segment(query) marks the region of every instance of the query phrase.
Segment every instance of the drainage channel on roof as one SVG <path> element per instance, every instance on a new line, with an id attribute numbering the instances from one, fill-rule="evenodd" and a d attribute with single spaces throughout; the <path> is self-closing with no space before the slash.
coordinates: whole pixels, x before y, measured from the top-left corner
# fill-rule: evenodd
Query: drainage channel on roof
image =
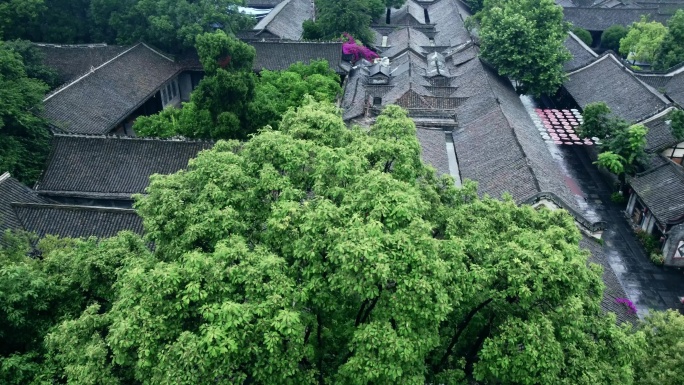
<path id="1" fill-rule="evenodd" d="M 446 148 L 450 175 L 454 178 L 455 183 L 456 187 L 461 187 L 462 183 L 455 150 L 452 133 L 451 131 L 445 131 L 446 144 Z"/>

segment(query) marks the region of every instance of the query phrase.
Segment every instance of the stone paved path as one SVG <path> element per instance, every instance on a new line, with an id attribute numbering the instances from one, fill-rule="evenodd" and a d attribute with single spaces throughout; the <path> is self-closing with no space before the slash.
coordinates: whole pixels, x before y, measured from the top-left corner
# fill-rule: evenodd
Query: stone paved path
<path id="1" fill-rule="evenodd" d="M 650 262 L 643 248 L 637 239 L 624 212 L 625 205 L 611 202 L 612 181 L 592 164 L 587 151 L 587 147 L 579 146 L 553 146 L 557 149 L 551 149 L 554 157 L 571 179 L 578 184 L 587 202 L 582 205 L 588 218 L 600 218 L 608 223 L 608 229 L 603 235 L 610 264 L 629 298 L 636 306 L 640 317 L 646 315 L 649 309 L 663 310 L 669 308 L 680 308 L 678 297 L 684 296 L 684 270 L 656 266 Z"/>

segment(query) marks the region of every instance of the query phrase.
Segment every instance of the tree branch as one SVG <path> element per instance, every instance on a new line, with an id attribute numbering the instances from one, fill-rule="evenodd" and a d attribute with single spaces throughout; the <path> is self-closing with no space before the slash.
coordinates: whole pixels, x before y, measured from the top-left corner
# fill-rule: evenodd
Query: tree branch
<path id="1" fill-rule="evenodd" d="M 456 328 L 456 332 L 452 338 L 435 372 L 438 372 L 442 370 L 448 358 L 451 354 L 455 345 L 458 341 L 461 335 L 466 328 L 477 313 L 478 312 L 492 301 L 492 298 L 489 298 L 470 311 L 462 321 L 458 324 Z"/>
<path id="2" fill-rule="evenodd" d="M 489 334 L 490 333 L 490 329 L 494 319 L 494 315 L 491 315 L 489 320 L 487 324 L 479 333 L 476 341 L 474 345 L 472 345 L 470 350 L 466 356 L 466 360 L 465 371 L 467 377 L 470 377 L 472 375 L 474 363 L 478 353 L 484 341 Z"/>

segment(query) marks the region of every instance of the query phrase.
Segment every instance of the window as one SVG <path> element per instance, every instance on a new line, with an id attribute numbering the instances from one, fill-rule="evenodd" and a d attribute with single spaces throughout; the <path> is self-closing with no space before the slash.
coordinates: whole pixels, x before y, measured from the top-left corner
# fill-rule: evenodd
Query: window
<path id="1" fill-rule="evenodd" d="M 162 106 L 166 105 L 168 101 L 166 86 L 161 89 L 162 102 Z"/>
<path id="2" fill-rule="evenodd" d="M 177 80 L 174 79 L 172 83 L 172 92 L 173 98 L 177 98 L 176 97 L 178 93 L 177 87 L 178 88 Z"/>
<path id="3" fill-rule="evenodd" d="M 373 106 L 380 106 L 382 103 L 382 98 L 380 97 L 374 97 L 373 100 Z"/>

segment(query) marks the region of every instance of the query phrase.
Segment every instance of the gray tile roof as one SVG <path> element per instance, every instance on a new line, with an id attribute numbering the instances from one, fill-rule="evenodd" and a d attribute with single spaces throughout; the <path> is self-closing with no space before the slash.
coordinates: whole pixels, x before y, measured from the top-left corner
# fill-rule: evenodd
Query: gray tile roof
<path id="1" fill-rule="evenodd" d="M 648 152 L 655 152 L 677 144 L 679 141 L 674 136 L 673 137 L 667 114 L 675 108 L 672 107 L 659 114 L 642 122 L 648 129 L 646 137 L 647 143 L 645 149 Z"/>
<path id="2" fill-rule="evenodd" d="M 111 237 L 124 230 L 129 230 L 142 235 L 143 231 L 142 219 L 136 214 L 135 210 L 86 206 L 59 205 L 26 203 L 14 203 L 12 207 L 23 226 L 25 230 L 36 233 L 41 237 L 48 235 L 54 235 L 62 237 L 95 237 L 102 238 Z"/>
<path id="3" fill-rule="evenodd" d="M 682 167 L 670 161 L 668 161 L 658 167 L 637 175 L 636 177 L 630 178 L 629 182 L 633 190 L 641 199 L 658 221 L 663 225 L 680 223 L 684 218 L 684 171 Z"/>
<path id="4" fill-rule="evenodd" d="M 684 107 L 684 63 L 683 63 L 676 66 L 667 73 L 637 73 L 636 75 L 639 79 L 660 91 L 663 92 L 671 99 L 682 107 Z"/>
<path id="5" fill-rule="evenodd" d="M 445 47 L 456 46 L 471 40 L 470 35 L 464 26 L 459 11 L 459 6 L 457 0 L 441 0 L 427 7 L 431 22 L 435 24 L 436 34 L 434 39 L 436 45 Z"/>
<path id="6" fill-rule="evenodd" d="M 56 130 L 72 133 L 101 134 L 107 133 L 117 125 L 158 90 L 164 83 L 173 77 L 181 70 L 181 66 L 141 42 L 92 71 L 57 90 L 45 98 L 43 115 Z"/>
<path id="7" fill-rule="evenodd" d="M 42 193 L 80 197 L 91 197 L 107 199 L 128 199 L 131 194 L 143 193 L 149 182 L 149 177 L 153 174 L 171 174 L 187 167 L 188 161 L 196 156 L 199 151 L 213 147 L 211 142 L 106 137 L 62 136 L 57 134 L 53 139 L 51 156 L 47 167 L 36 188 Z"/>
<path id="8" fill-rule="evenodd" d="M 423 7 L 414 0 L 407 0 L 403 6 L 398 9 L 392 8 L 391 11 L 390 26 L 415 26 L 423 24 L 427 24 L 424 15 Z M 378 21 L 377 19 L 376 23 L 381 26 L 387 26 L 384 12 Z"/>
<path id="9" fill-rule="evenodd" d="M 638 319 L 637 315 L 628 311 L 625 305 L 617 303 L 615 300 L 619 298 L 627 298 L 627 296 L 610 264 L 607 256 L 605 252 L 605 248 L 594 240 L 584 235 L 580 241 L 580 249 L 590 251 L 589 262 L 597 264 L 603 268 L 602 279 L 605 286 L 601 303 L 602 311 L 615 313 L 617 320 L 620 324 L 625 322 L 636 323 Z"/>
<path id="10" fill-rule="evenodd" d="M 417 136 L 421 146 L 421 157 L 424 163 L 428 164 L 435 168 L 438 175 L 444 174 L 449 175 L 450 172 L 446 150 L 446 141 L 445 132 L 440 129 L 425 129 L 417 128 Z"/>
<path id="11" fill-rule="evenodd" d="M 37 195 L 36 192 L 30 189 L 9 175 L 9 173 L 4 173 L 0 175 L 0 243 L 2 243 L 2 235 L 7 230 L 22 229 L 21 222 L 12 208 L 11 204 L 15 202 L 24 203 L 50 203 L 50 200 Z"/>
<path id="12" fill-rule="evenodd" d="M 284 39 L 291 40 L 300 40 L 303 32 L 302 22 L 313 18 L 314 12 L 313 2 L 310 0 L 285 0 L 281 2 L 252 29 L 267 32 Z M 257 32 L 257 37 L 261 34 Z"/>
<path id="13" fill-rule="evenodd" d="M 656 90 L 637 79 L 630 70 L 625 68 L 612 53 L 607 53 L 588 65 L 570 73 L 564 87 L 581 107 L 593 102 L 605 102 L 612 111 L 623 118 L 632 121 L 639 121 L 651 116 L 667 107 L 669 101 Z"/>
<path id="14" fill-rule="evenodd" d="M 331 69 L 339 73 L 345 72 L 341 67 L 342 61 L 342 42 L 302 42 L 280 41 L 273 41 L 271 42 L 249 42 L 256 50 L 256 57 L 253 70 L 258 71 L 265 69 L 274 71 L 287 69 L 291 65 L 297 62 L 308 64 L 312 61 L 323 59 L 327 60 Z"/>
<path id="15" fill-rule="evenodd" d="M 62 45 L 34 43 L 44 55 L 43 64 L 57 71 L 61 82 L 66 83 L 71 81 L 97 67 L 131 47 L 102 44 L 76 45 Z"/>
<path id="16" fill-rule="evenodd" d="M 571 60 L 570 60 L 564 64 L 564 70 L 569 71 L 585 66 L 595 60 L 598 56 L 595 52 L 582 41 L 577 36 L 570 31 L 565 41 L 565 47 L 568 49 L 572 56 Z"/>
<path id="17" fill-rule="evenodd" d="M 575 26 L 583 28 L 590 31 L 603 31 L 614 25 L 621 25 L 626 27 L 635 22 L 639 21 L 642 15 L 651 15 L 650 20 L 654 20 L 665 23 L 668 17 L 658 14 L 658 8 L 607 8 L 585 7 L 569 7 L 564 9 L 564 16 L 566 21 L 570 22 Z"/>
<path id="18" fill-rule="evenodd" d="M 245 0 L 245 5 L 246 7 L 257 8 L 272 8 L 278 5 L 283 0 Z"/>

